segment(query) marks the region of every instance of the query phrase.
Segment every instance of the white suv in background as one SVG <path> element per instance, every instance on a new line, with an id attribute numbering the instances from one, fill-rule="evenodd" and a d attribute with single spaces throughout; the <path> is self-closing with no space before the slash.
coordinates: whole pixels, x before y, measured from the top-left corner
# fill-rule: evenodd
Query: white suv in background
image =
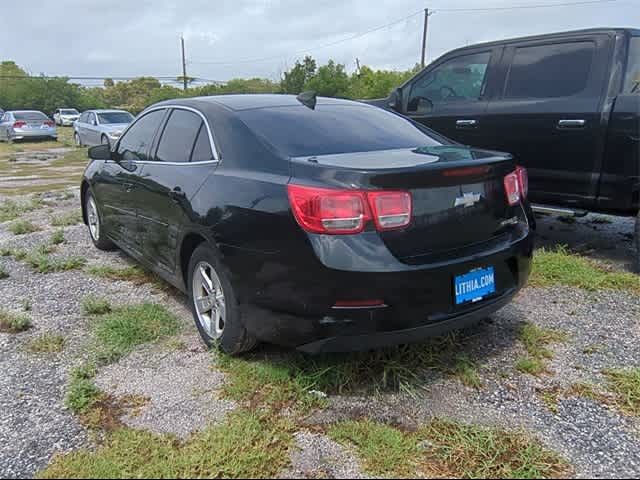
<path id="1" fill-rule="evenodd" d="M 76 109 L 68 108 L 57 108 L 53 116 L 56 125 L 63 126 L 72 126 L 75 121 L 79 118 L 80 114 Z"/>

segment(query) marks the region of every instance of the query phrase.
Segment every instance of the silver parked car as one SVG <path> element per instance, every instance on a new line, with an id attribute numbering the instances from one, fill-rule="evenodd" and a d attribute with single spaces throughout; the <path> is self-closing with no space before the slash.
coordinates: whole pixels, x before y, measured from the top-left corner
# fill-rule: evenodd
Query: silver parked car
<path id="1" fill-rule="evenodd" d="M 8 141 L 28 139 L 38 139 L 51 138 L 57 141 L 57 131 L 54 122 L 46 115 L 39 111 L 6 111 L 3 115 L 0 121 L 0 141 Z"/>
<path id="2" fill-rule="evenodd" d="M 90 146 L 102 144 L 106 144 L 111 145 L 119 139 L 125 129 L 133 121 L 134 116 L 128 112 L 121 110 L 89 110 L 82 113 L 79 118 L 74 124 L 74 139 L 77 146 Z"/>
<path id="3" fill-rule="evenodd" d="M 57 108 L 53 116 L 56 125 L 63 126 L 72 126 L 75 121 L 79 119 L 80 113 L 76 109 L 70 108 Z"/>

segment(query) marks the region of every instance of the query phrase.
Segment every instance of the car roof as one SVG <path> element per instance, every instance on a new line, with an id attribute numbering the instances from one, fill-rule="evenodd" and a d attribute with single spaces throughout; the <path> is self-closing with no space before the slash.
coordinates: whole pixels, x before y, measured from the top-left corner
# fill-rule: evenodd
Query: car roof
<path id="1" fill-rule="evenodd" d="M 154 107 L 173 105 L 178 105 L 197 107 L 202 107 L 208 105 L 218 105 L 232 111 L 239 111 L 263 108 L 290 107 L 300 107 L 302 105 L 295 95 L 281 94 L 230 94 L 228 95 L 218 95 L 203 97 L 183 98 L 166 101 L 154 105 Z M 324 97 L 317 97 L 317 105 L 338 105 L 369 106 L 359 102 L 344 99 Z"/>
<path id="2" fill-rule="evenodd" d="M 623 33 L 627 33 L 635 36 L 640 34 L 640 29 L 618 27 L 620 28 L 613 27 L 609 28 L 594 28 L 574 30 L 529 36 L 508 38 L 506 39 L 474 44 L 469 45 L 448 51 L 445 55 L 455 52 L 471 49 L 498 46 L 514 42 L 529 41 L 543 40 L 589 34 L 602 34 Z"/>
<path id="3" fill-rule="evenodd" d="M 119 112 L 130 113 L 125 110 L 117 109 L 90 109 L 92 110 L 88 110 L 85 112 L 102 113 L 112 113 Z"/>
<path id="4" fill-rule="evenodd" d="M 44 114 L 42 111 L 36 110 L 11 110 L 6 112 L 7 113 L 39 113 Z"/>

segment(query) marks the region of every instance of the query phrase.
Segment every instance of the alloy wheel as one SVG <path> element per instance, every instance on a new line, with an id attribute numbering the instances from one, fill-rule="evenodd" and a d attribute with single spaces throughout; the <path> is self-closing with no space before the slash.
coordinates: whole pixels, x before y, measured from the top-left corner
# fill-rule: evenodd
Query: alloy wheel
<path id="1" fill-rule="evenodd" d="M 95 201 L 92 196 L 90 196 L 87 205 L 87 219 L 90 233 L 94 241 L 98 241 L 100 233 L 100 222 L 98 213 Z"/>
<path id="2" fill-rule="evenodd" d="M 206 334 L 213 339 L 219 339 L 223 334 L 225 325 L 226 311 L 225 297 L 220 279 L 212 266 L 208 263 L 204 261 L 197 264 L 193 273 L 192 290 L 193 299 L 199 323 Z"/>

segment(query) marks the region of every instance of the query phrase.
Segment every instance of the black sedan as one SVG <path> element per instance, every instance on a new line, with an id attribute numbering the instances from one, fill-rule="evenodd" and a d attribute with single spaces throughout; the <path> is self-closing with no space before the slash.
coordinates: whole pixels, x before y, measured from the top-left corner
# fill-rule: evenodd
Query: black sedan
<path id="1" fill-rule="evenodd" d="M 450 142 L 424 127 L 394 113 L 357 102 L 304 95 L 233 95 L 168 101 L 151 106 L 132 123 L 112 149 L 107 146 L 93 146 L 81 189 L 83 213 L 95 246 L 103 250 L 117 246 L 188 295 L 197 327 L 204 341 L 234 355 L 250 349 L 259 341 L 294 347 L 307 352 L 361 350 L 414 342 L 477 322 L 507 304 L 527 280 L 531 263 L 534 221 L 527 200 L 527 175 L 508 154 L 470 149 Z"/>

